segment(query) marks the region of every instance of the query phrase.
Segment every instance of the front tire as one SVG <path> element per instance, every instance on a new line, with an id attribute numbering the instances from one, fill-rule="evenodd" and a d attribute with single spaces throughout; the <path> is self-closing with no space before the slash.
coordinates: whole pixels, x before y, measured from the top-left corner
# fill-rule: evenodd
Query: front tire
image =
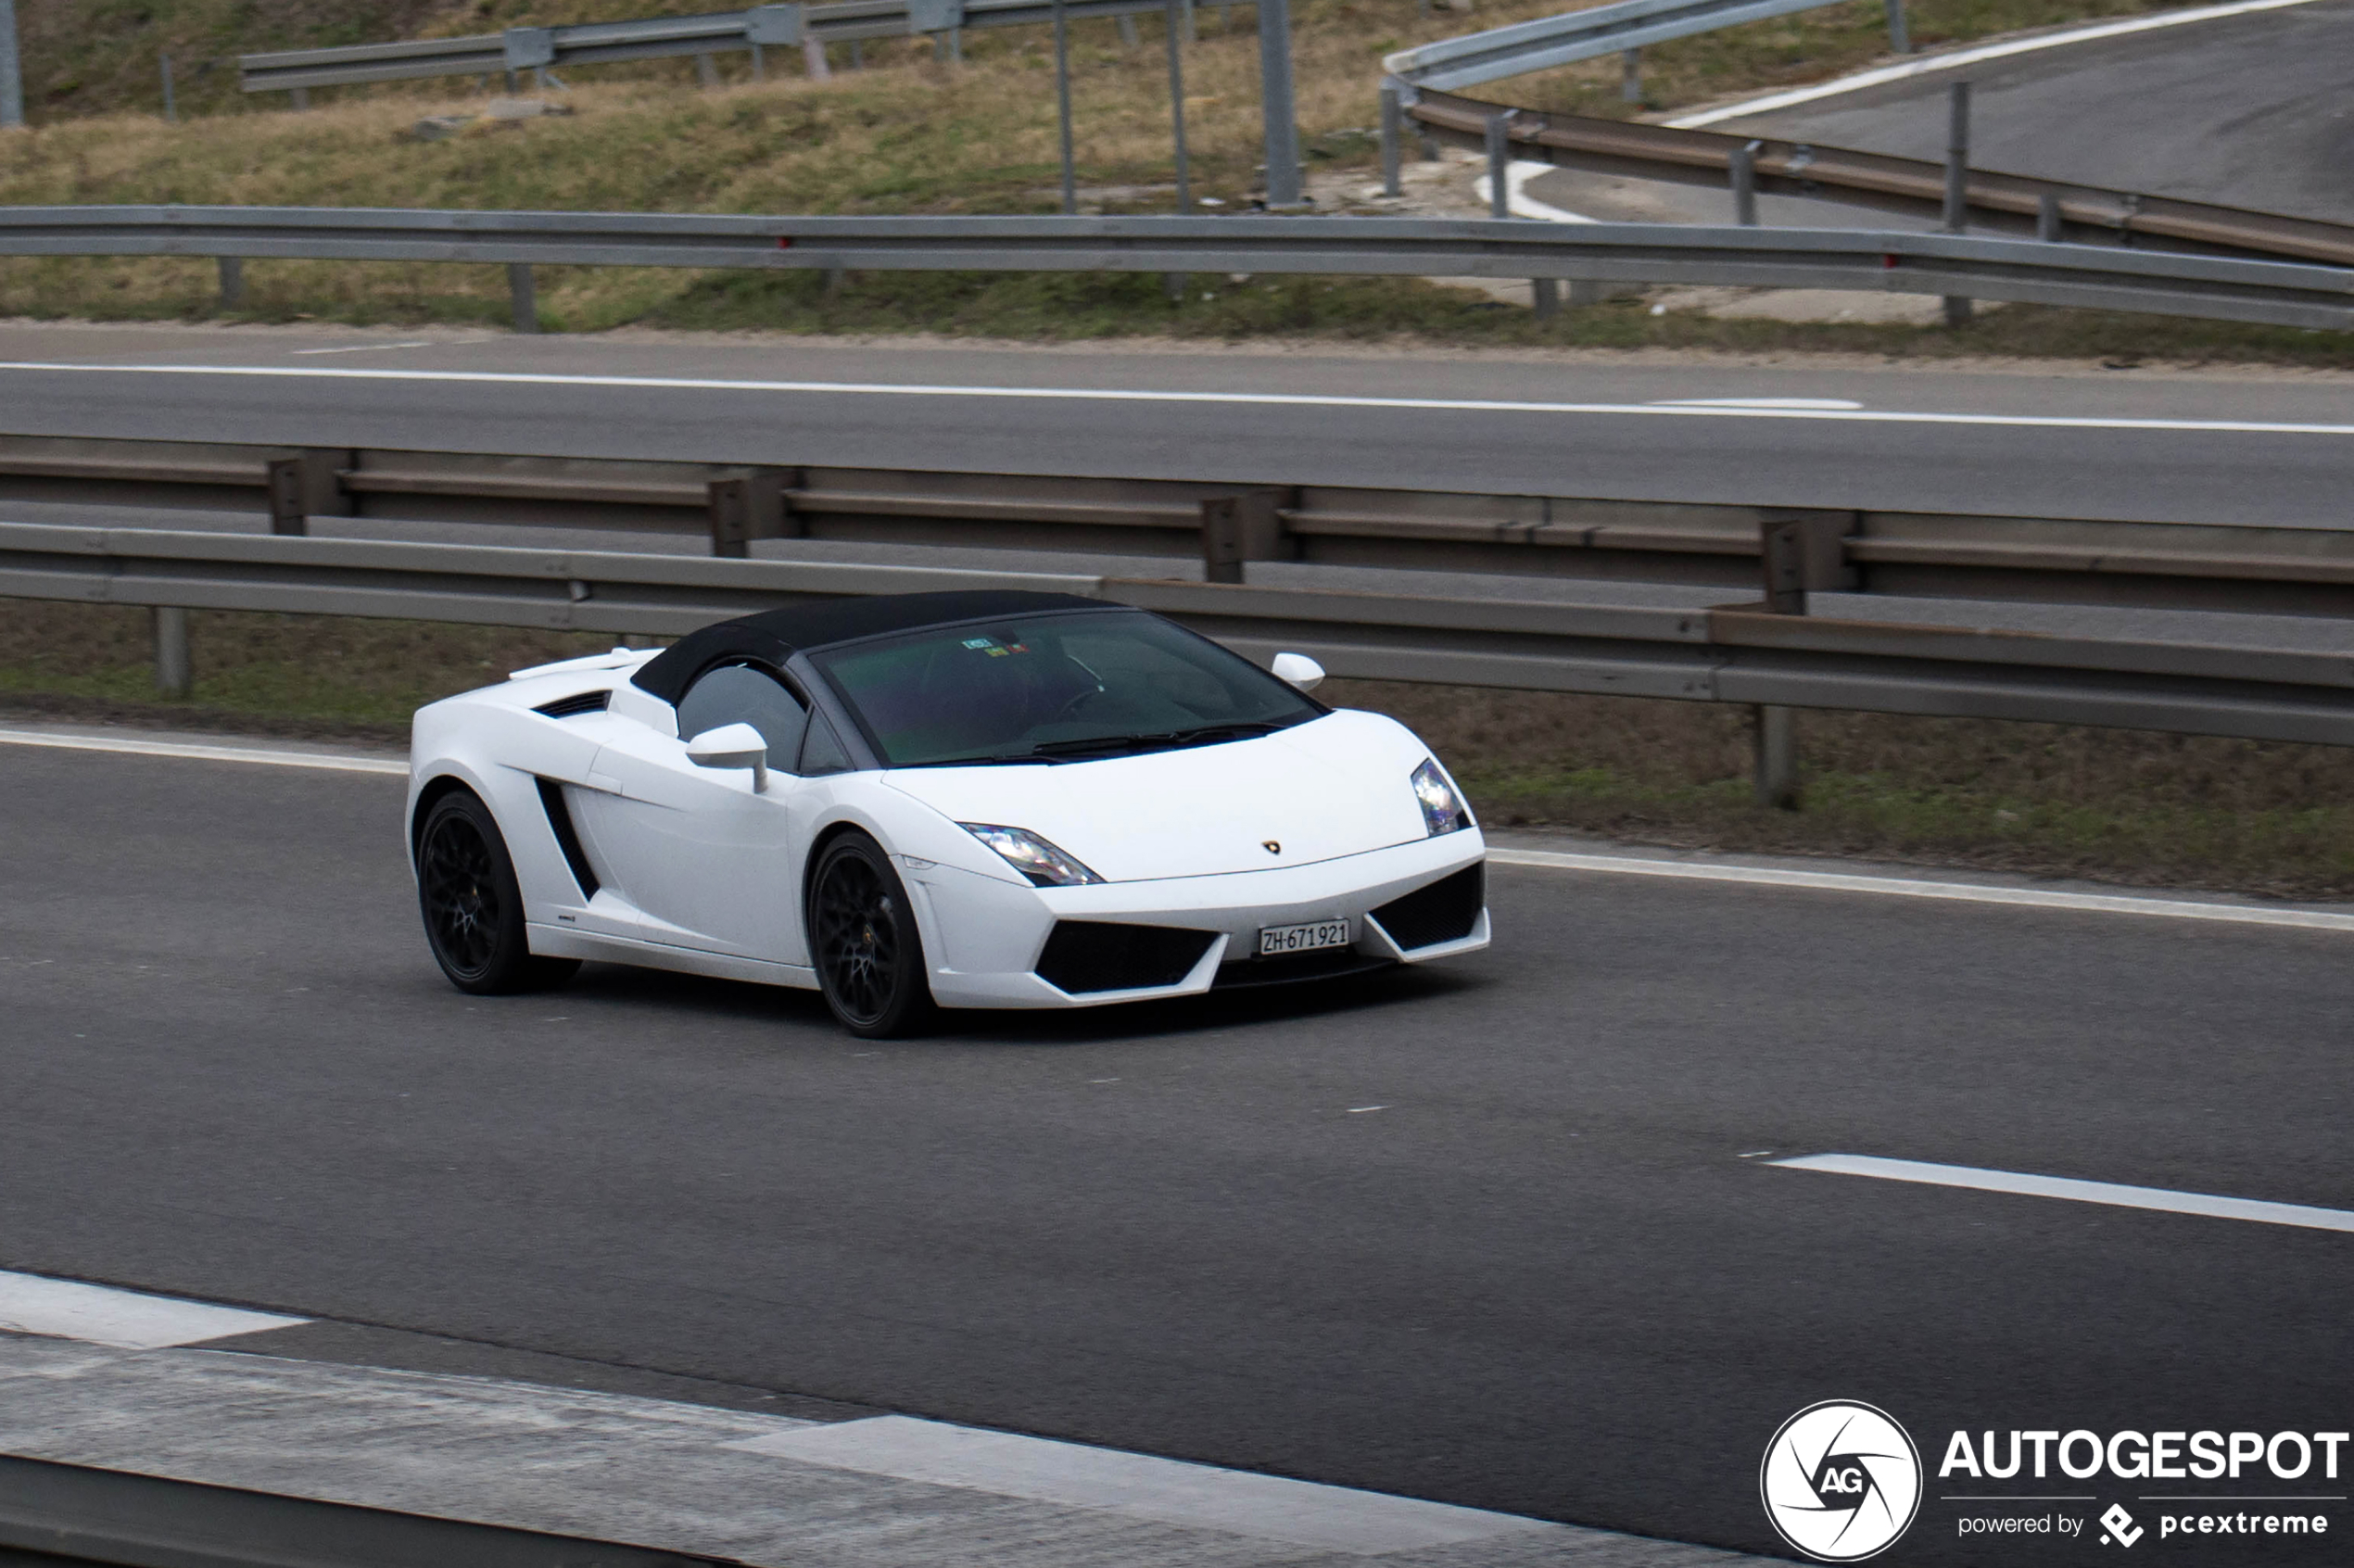
<path id="1" fill-rule="evenodd" d="M 431 951 L 446 977 L 460 990 L 474 994 L 502 994 L 542 989 L 567 980 L 579 967 L 579 960 L 536 956 L 530 953 L 519 885 L 502 837 L 488 807 L 472 792 L 458 789 L 443 796 L 430 808 L 419 835 L 417 863 L 420 905 Z"/>
<path id="2" fill-rule="evenodd" d="M 859 1038 L 893 1038 L 918 1033 L 931 1021 L 937 1009 L 930 994 L 921 939 L 905 886 L 881 847 L 863 832 L 851 831 L 833 840 L 823 852 L 811 879 L 808 925 L 813 960 L 826 1002 L 842 1026 Z"/>

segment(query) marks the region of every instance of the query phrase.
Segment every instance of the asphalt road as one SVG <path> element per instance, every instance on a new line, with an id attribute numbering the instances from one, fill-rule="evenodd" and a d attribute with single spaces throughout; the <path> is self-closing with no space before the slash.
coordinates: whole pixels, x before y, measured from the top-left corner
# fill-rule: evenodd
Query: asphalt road
<path id="1" fill-rule="evenodd" d="M 593 967 L 558 993 L 484 1001 L 448 989 L 424 954 L 398 845 L 398 779 L 0 748 L 1 1265 L 700 1378 L 1753 1549 L 1772 1549 L 1754 1489 L 1766 1438 L 1801 1406 L 1836 1396 L 1891 1410 L 1933 1454 L 1952 1429 L 2344 1429 L 2354 1383 L 2343 1317 L 2354 1267 L 2348 1235 L 1773 1169 L 1759 1153 L 1858 1153 L 2350 1208 L 2344 1051 L 2354 979 L 2345 937 L 2322 933 L 1499 868 L 1491 953 L 1350 991 L 1090 1014 L 965 1018 L 940 1039 L 872 1045 L 836 1033 L 809 995 Z M 1935 1483 L 1901 1562 L 1983 1562 Z M 2268 1538 L 2251 1562 L 2341 1561 Z"/>
<path id="2" fill-rule="evenodd" d="M 2346 93 L 2346 61 L 2354 55 L 2354 6 L 2337 0 L 2190 24 L 2011 57 L 1712 126 L 1942 161 L 1946 150 L 1946 85 L 1958 78 L 1972 82 L 1971 160 L 1980 167 L 2341 221 L 2354 221 L 2354 105 Z"/>
<path id="3" fill-rule="evenodd" d="M 943 348 L 497 337 L 424 341 L 347 333 L 188 332 L 0 327 L 0 428 L 23 433 L 533 452 L 1508 490 L 1621 498 L 2340 526 L 2354 450 L 2343 379 L 2076 373 L 1951 373 L 1860 368 L 1636 364 L 1444 356 L 1023 351 Z M 1860 409 L 1659 411 L 1660 401 L 1759 398 L 1842 400 Z M 28 365 L 242 367 L 265 375 L 23 368 Z M 2229 428 L 2247 422 L 2334 426 L 2338 433 Z M 957 395 L 957 388 L 1034 390 L 1024 398 Z M 1364 398 L 1422 399 L 1443 406 L 1365 406 Z M 458 379 L 384 379 L 359 372 L 427 373 Z M 722 385 L 599 385 L 594 377 Z M 914 396 L 857 386 L 947 388 Z"/>

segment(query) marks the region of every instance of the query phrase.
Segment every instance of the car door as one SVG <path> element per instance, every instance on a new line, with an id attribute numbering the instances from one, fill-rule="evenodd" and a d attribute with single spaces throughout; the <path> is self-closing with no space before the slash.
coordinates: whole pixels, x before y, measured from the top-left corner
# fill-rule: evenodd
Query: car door
<path id="1" fill-rule="evenodd" d="M 594 763 L 602 790 L 590 805 L 591 828 L 601 860 L 613 869 L 623 895 L 640 912 L 644 940 L 775 963 L 805 965 L 808 960 L 801 927 L 800 866 L 808 841 L 816 791 L 792 772 L 806 722 L 806 705 L 779 676 L 760 666 L 730 664 L 704 673 L 680 700 L 677 738 L 634 725 L 608 740 Z M 733 723 L 751 723 L 770 742 L 766 789 L 755 790 L 752 769 L 704 769 L 689 761 L 686 743 L 695 736 Z"/>

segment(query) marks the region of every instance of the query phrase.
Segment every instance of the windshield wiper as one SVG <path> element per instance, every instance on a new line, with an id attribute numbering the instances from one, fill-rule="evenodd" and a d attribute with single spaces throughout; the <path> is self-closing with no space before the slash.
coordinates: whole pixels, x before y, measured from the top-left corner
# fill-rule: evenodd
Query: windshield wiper
<path id="1" fill-rule="evenodd" d="M 1031 749 L 1032 755 L 1043 758 L 1081 756 L 1096 752 L 1113 753 L 1183 748 L 1249 738 L 1272 732 L 1287 727 L 1261 720 L 1196 727 L 1169 732 L 1101 737 L 1039 743 Z"/>

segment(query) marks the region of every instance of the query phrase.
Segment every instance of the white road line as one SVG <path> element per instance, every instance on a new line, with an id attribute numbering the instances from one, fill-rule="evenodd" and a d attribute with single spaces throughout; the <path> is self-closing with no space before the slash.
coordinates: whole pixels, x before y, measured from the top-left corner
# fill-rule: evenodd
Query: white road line
<path id="1" fill-rule="evenodd" d="M 373 344 L 294 349 L 291 353 L 297 356 L 310 356 L 414 348 L 433 346 L 428 341 L 416 341 L 387 344 Z"/>
<path id="2" fill-rule="evenodd" d="M 2354 1211 L 1973 1168 L 1845 1154 L 1821 1154 L 1765 1162 L 1772 1166 L 2145 1209 L 2354 1233 Z"/>
<path id="3" fill-rule="evenodd" d="M 2339 931 L 2354 931 L 2354 914 L 2197 902 L 2149 897 L 2096 894 L 1967 883 L 1543 851 L 1491 848 L 1487 859 L 1500 865 L 1959 902 Z"/>
<path id="4" fill-rule="evenodd" d="M 317 769 L 407 777 L 409 769 L 406 761 L 367 756 L 305 752 L 299 750 L 221 745 L 0 728 L 0 744 Z"/>
<path id="5" fill-rule="evenodd" d="M 1791 90 L 1665 120 L 1670 128 L 1691 129 L 1779 109 L 1938 71 L 2082 43 L 2316 3 L 2312 0 L 2236 0 L 2233 3 L 2093 25 L 2069 31 L 1964 49 L 1868 70 L 1814 86 Z"/>
<path id="6" fill-rule="evenodd" d="M 626 389 L 1124 403 L 1179 404 L 1715 419 L 1796 420 L 1850 424 L 2344 436 L 2354 436 L 2354 424 L 2078 416 L 2044 416 L 1722 404 L 1585 402 L 1272 393 L 800 381 L 331 367 L 99 364 L 0 360 L 0 371 L 572 386 Z"/>
<path id="7" fill-rule="evenodd" d="M 1181 1526 L 1212 1529 L 1353 1556 L 1435 1549 L 1506 1535 L 1560 1530 L 1544 1521 L 1115 1450 L 896 1416 L 884 1416 L 776 1433 L 725 1447 L 832 1468 L 1101 1511 Z"/>
<path id="8" fill-rule="evenodd" d="M 78 1340 L 122 1348 L 147 1349 L 170 1347 L 300 1324 L 305 1320 L 30 1274 L 0 1271 L 0 1330 Z"/>
<path id="9" fill-rule="evenodd" d="M 2336 931 L 2354 931 L 2354 913 L 2207 903 L 2153 897 L 2097 894 L 1855 874 L 1804 871 L 1705 862 L 1491 847 L 1487 859 L 1504 866 L 2079 911 Z M 255 746 L 236 746 L 0 728 L 0 744 L 407 777 L 406 760 Z"/>

